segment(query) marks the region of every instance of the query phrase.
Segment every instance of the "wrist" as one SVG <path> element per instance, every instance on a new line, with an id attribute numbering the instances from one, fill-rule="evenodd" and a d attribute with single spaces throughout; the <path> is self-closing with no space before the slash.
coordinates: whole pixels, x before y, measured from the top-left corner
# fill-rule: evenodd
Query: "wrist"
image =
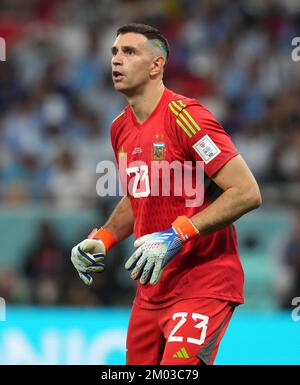
<path id="1" fill-rule="evenodd" d="M 105 247 L 107 253 L 110 248 L 112 248 L 117 242 L 117 241 L 114 236 L 111 232 L 102 227 L 100 229 L 94 228 L 89 235 L 88 238 L 93 239 L 97 239 L 102 241 Z"/>
<path id="2" fill-rule="evenodd" d="M 172 224 L 172 226 L 175 231 L 179 236 L 182 241 L 185 242 L 199 235 L 199 232 L 195 225 L 192 222 L 187 216 L 180 216 L 176 218 L 176 219 Z"/>

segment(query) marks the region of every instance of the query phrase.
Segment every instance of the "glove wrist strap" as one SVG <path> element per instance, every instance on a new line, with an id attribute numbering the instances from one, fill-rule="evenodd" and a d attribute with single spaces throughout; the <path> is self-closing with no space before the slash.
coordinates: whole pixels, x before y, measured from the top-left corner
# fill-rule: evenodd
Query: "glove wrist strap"
<path id="1" fill-rule="evenodd" d="M 199 234 L 199 233 L 198 229 L 197 229 L 189 218 L 185 216 L 179 216 L 172 224 L 173 229 L 176 231 L 182 241 L 185 242 L 193 238 Z"/>
<path id="2" fill-rule="evenodd" d="M 100 229 L 94 228 L 91 232 L 88 237 L 90 239 L 98 239 L 102 241 L 105 247 L 106 251 L 106 252 L 111 248 L 117 243 L 117 241 L 111 232 L 110 232 L 102 227 Z"/>

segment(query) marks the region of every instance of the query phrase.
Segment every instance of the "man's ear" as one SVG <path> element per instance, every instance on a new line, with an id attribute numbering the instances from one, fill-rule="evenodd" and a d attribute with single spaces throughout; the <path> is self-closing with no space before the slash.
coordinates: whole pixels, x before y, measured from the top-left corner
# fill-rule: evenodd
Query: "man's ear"
<path id="1" fill-rule="evenodd" d="M 150 76 L 156 76 L 162 73 L 163 72 L 166 61 L 164 57 L 162 56 L 158 56 L 154 58 L 152 62 L 150 72 Z"/>

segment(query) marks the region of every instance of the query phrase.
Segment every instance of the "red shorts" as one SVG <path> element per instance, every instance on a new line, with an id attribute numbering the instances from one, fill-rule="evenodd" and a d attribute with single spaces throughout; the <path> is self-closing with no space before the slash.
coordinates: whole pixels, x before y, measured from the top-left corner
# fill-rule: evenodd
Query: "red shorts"
<path id="1" fill-rule="evenodd" d="M 133 305 L 128 327 L 127 340 L 126 344 L 127 348 L 127 356 L 126 361 L 127 365 L 186 365 L 213 364 L 217 353 L 220 342 L 225 332 L 235 308 L 236 304 L 231 302 L 216 299 L 206 298 L 199 299 L 188 299 L 180 301 L 167 308 L 157 309 L 143 309 Z"/>

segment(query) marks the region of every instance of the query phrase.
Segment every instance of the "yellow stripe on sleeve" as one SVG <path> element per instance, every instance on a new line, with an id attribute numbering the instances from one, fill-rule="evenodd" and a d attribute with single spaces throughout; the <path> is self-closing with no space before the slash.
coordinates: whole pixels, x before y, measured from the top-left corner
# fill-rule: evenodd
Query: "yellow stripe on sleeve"
<path id="1" fill-rule="evenodd" d="M 184 125 L 179 119 L 176 119 L 176 121 L 178 124 L 188 136 L 189 137 L 190 137 L 191 139 L 192 135 Z"/>
<path id="2" fill-rule="evenodd" d="M 197 130 L 198 131 L 202 130 L 201 129 L 200 127 L 193 118 L 187 110 L 183 109 L 182 108 L 182 112 L 185 113 L 185 114 L 190 120 L 193 124 L 194 126 Z M 180 100 L 178 101 L 179 103 L 183 108 L 187 106 Z"/>
<path id="3" fill-rule="evenodd" d="M 185 110 L 186 105 L 180 100 L 176 100 L 178 101 L 173 101 L 169 103 L 169 107 L 173 114 L 177 117 L 176 121 L 178 124 L 189 137 L 191 137 L 201 130 L 200 126 L 197 123 L 191 115 L 187 110 Z"/>
<path id="4" fill-rule="evenodd" d="M 196 132 L 195 130 L 185 117 L 181 114 L 182 110 L 182 109 L 179 105 L 178 106 L 174 100 L 172 103 L 179 111 L 178 119 L 181 118 L 184 123 L 186 127 L 186 128 L 190 129 L 190 130 L 194 135 Z"/>
<path id="5" fill-rule="evenodd" d="M 172 104 L 173 103 L 169 103 L 168 105 L 172 113 L 177 117 L 176 121 L 177 123 L 188 136 L 190 139 L 192 136 L 192 134 L 190 133 L 188 129 L 184 124 L 178 117 L 179 116 L 179 112 L 177 111 L 176 110 Z"/>

